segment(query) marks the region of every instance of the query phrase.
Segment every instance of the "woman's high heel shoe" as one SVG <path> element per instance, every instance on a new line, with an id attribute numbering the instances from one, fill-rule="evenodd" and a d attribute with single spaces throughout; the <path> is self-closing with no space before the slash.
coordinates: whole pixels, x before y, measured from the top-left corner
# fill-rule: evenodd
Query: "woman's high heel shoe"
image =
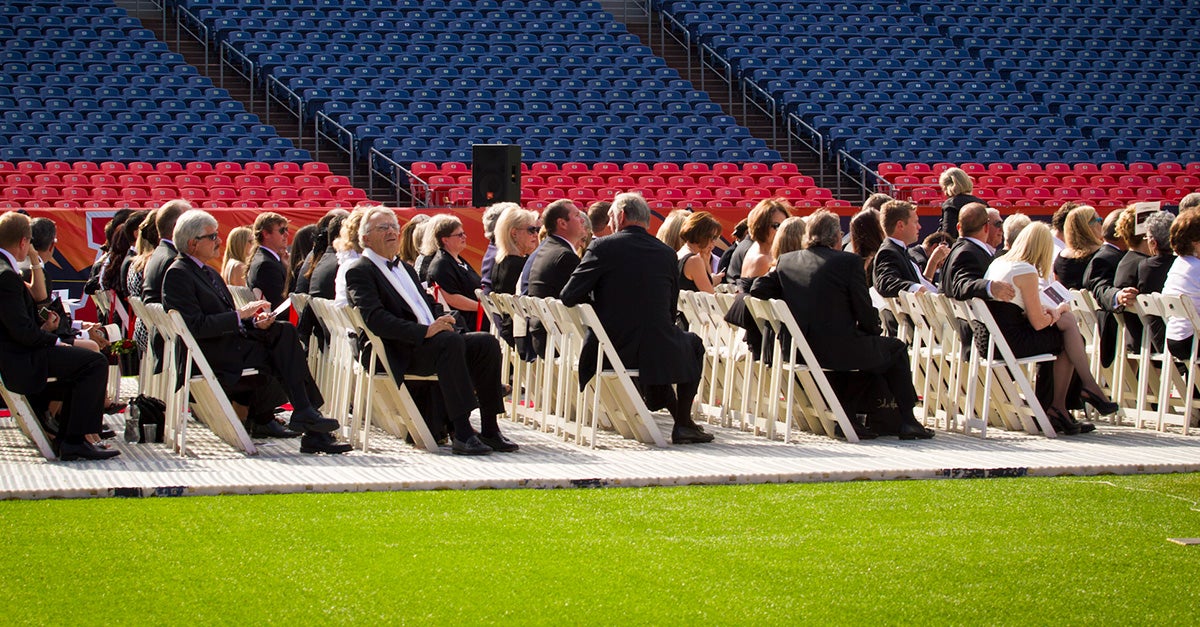
<path id="1" fill-rule="evenodd" d="M 1110 415 L 1116 413 L 1120 408 L 1119 404 L 1113 401 L 1107 400 L 1095 395 L 1087 390 L 1080 390 L 1080 398 L 1095 409 L 1102 415 Z"/>
<path id="2" fill-rule="evenodd" d="M 1080 433 L 1080 428 L 1076 422 L 1068 415 L 1053 407 L 1047 407 L 1046 412 L 1047 416 L 1052 426 L 1056 432 L 1062 435 L 1076 435 Z"/>

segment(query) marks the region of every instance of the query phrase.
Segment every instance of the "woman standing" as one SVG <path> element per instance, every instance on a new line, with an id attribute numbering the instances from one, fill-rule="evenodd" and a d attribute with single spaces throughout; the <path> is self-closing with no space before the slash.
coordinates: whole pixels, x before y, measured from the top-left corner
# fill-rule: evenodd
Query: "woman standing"
<path id="1" fill-rule="evenodd" d="M 973 182 L 969 175 L 960 168 L 953 167 L 944 171 L 939 177 L 939 185 L 947 198 L 942 205 L 942 221 L 940 230 L 949 233 L 955 238 L 959 237 L 957 227 L 959 211 L 966 205 L 975 202 L 986 204 L 982 199 L 972 195 L 973 189 Z"/>

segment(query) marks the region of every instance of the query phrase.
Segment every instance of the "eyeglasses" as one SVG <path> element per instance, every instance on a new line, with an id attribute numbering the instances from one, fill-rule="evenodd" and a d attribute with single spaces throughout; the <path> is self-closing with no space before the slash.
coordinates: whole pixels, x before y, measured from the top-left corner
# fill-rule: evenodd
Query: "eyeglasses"
<path id="1" fill-rule="evenodd" d="M 1103 224 L 1103 220 L 1101 218 L 1097 217 L 1091 220 L 1092 225 L 1093 224 Z"/>
<path id="2" fill-rule="evenodd" d="M 372 230 L 381 231 L 399 231 L 400 228 L 398 224 L 392 223 L 384 223 L 372 227 Z"/>
<path id="3" fill-rule="evenodd" d="M 198 240 L 202 240 L 206 239 L 212 241 L 214 243 L 218 241 L 220 236 L 218 232 L 213 233 L 199 236 L 193 239 Z"/>
<path id="4" fill-rule="evenodd" d="M 1003 222 L 1001 221 L 996 221 L 991 223 L 991 226 L 997 228 L 1002 228 L 1003 226 Z"/>
<path id="5" fill-rule="evenodd" d="M 540 227 L 536 226 L 525 227 L 524 231 L 530 234 L 537 234 L 540 229 Z"/>
<path id="6" fill-rule="evenodd" d="M 781 223 L 771 223 L 771 227 L 773 230 L 777 230 L 781 225 Z"/>
<path id="7" fill-rule="evenodd" d="M 464 239 L 465 240 L 467 236 L 465 232 L 459 232 L 450 235 L 447 237 L 452 237 Z"/>
<path id="8" fill-rule="evenodd" d="M 279 227 L 276 232 L 279 234 L 286 234 L 290 231 L 288 227 Z"/>

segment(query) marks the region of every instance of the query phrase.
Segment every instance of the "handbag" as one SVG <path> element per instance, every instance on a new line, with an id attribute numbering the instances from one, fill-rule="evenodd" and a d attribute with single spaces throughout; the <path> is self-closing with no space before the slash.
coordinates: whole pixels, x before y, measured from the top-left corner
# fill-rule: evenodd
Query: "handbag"
<path id="1" fill-rule="evenodd" d="M 139 427 L 139 443 L 146 443 L 145 425 L 153 424 L 157 426 L 155 442 L 159 443 L 163 442 L 166 406 L 162 400 L 141 394 L 130 401 L 128 410 L 132 419 L 136 420 Z"/>

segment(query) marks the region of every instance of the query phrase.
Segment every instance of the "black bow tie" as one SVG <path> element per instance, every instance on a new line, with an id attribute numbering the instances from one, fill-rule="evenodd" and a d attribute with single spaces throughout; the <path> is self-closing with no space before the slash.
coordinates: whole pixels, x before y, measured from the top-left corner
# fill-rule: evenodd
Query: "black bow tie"
<path id="1" fill-rule="evenodd" d="M 394 259 L 386 261 L 386 264 L 389 270 L 393 270 L 401 264 L 401 260 L 395 257 Z"/>

